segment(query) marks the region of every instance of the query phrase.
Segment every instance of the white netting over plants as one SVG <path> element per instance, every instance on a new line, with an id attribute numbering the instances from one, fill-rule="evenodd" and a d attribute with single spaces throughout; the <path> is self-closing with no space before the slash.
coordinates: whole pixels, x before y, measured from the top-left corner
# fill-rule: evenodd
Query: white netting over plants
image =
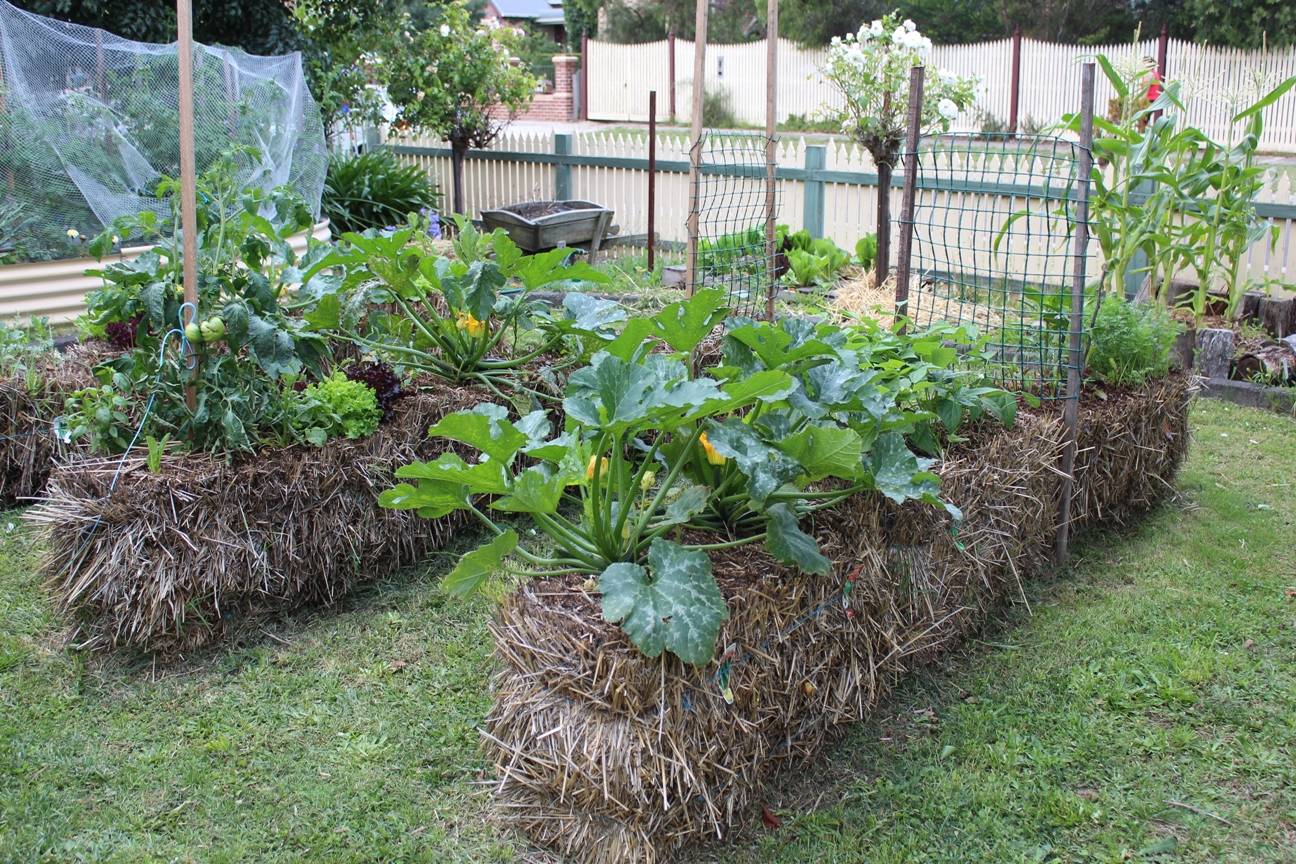
<path id="1" fill-rule="evenodd" d="M 153 195 L 159 178 L 179 175 L 177 46 L 133 42 L 99 30 L 40 17 L 0 1 L 0 244 L 14 246 L 22 257 L 37 260 L 80 255 L 67 229 L 93 235 L 118 216 L 152 210 L 167 218 L 170 209 Z M 224 153 L 238 151 L 239 183 L 267 188 L 290 183 L 317 214 L 328 160 L 319 110 L 307 90 L 300 54 L 258 58 L 238 50 L 194 45 L 194 66 L 196 167 L 200 174 Z"/>

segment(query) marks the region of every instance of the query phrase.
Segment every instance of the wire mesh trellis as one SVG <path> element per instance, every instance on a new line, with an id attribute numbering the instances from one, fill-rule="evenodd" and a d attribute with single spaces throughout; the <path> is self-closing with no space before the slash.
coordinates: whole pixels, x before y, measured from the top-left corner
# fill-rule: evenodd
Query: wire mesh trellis
<path id="1" fill-rule="evenodd" d="M 1070 344 L 1076 250 L 1074 244 L 1079 186 L 1084 181 L 1080 143 L 1049 135 L 990 135 L 984 133 L 948 135 L 926 141 L 918 148 L 907 317 L 919 328 L 941 321 L 973 325 L 985 336 L 994 375 L 1001 385 L 1048 398 L 1066 397 L 1068 371 L 1083 364 L 1085 334 L 1081 323 L 1081 351 L 1073 353 Z"/>
<path id="2" fill-rule="evenodd" d="M 730 311 L 737 316 L 760 317 L 765 314 L 767 300 L 776 289 L 775 263 L 766 242 L 766 161 L 769 138 L 761 134 L 708 131 L 700 141 L 700 169 L 696 179 L 697 237 L 694 261 L 694 288 L 718 287 L 725 291 Z"/>

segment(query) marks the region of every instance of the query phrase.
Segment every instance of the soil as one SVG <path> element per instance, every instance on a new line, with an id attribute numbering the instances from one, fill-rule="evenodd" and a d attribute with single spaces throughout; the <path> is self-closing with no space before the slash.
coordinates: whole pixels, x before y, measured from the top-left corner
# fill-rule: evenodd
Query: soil
<path id="1" fill-rule="evenodd" d="M 547 201 L 545 202 L 534 202 L 506 207 L 501 209 L 515 214 L 523 218 L 533 220 L 561 213 L 585 209 L 589 209 L 582 205 L 568 202 L 556 201 Z"/>

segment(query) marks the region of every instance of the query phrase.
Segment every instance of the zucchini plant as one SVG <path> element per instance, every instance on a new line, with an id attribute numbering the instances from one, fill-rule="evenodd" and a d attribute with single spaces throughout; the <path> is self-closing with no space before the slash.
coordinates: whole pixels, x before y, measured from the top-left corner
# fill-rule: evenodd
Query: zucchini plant
<path id="1" fill-rule="evenodd" d="M 558 350 L 571 329 L 563 326 L 547 304 L 531 296 L 537 290 L 581 283 L 605 283 L 607 275 L 583 262 L 570 262 L 573 249 L 563 248 L 526 256 L 502 230 L 483 235 L 465 221 L 461 221 L 453 259 L 429 253 L 412 240 L 422 232 L 415 223 L 389 233 L 344 234 L 345 247 L 327 262 L 346 268 L 345 290 L 320 298 L 312 320 L 337 330 L 366 350 L 455 384 L 478 383 L 507 401 L 506 391 L 545 395 L 528 385 L 527 370 L 549 354 L 549 369 L 572 362 Z"/>
<path id="2" fill-rule="evenodd" d="M 806 516 L 860 491 L 877 490 L 896 501 L 916 499 L 943 506 L 930 458 L 915 454 L 905 435 L 937 441 L 922 429 L 936 422 L 956 427 L 964 417 L 986 411 L 1011 420 L 1012 396 L 989 388 L 963 387 L 941 333 L 914 340 L 885 331 L 857 332 L 795 320 L 772 324 L 730 321 L 724 365 L 698 374 L 686 360 L 724 318 L 723 292 L 704 289 L 650 317 L 628 318 L 584 367 L 571 374 L 563 402 L 564 426 L 559 432 L 543 410 L 512 420 L 501 405 L 485 405 L 444 418 L 429 433 L 478 449 L 476 462 L 452 453 L 397 469 L 399 484 L 381 495 L 380 504 L 434 518 L 460 510 L 473 514 L 493 535 L 485 545 L 465 555 L 446 579 L 449 591 L 469 594 L 500 570 L 527 577 L 583 573 L 601 594 L 605 620 L 621 624 L 630 640 L 650 657 L 668 651 L 695 665 L 708 662 L 727 609 L 712 573 L 711 553 L 760 542 L 775 559 L 801 572 L 827 574 L 831 564 L 800 523 Z M 489 513 L 526 514 L 548 541 L 544 546 L 522 545 L 516 531 Z"/>

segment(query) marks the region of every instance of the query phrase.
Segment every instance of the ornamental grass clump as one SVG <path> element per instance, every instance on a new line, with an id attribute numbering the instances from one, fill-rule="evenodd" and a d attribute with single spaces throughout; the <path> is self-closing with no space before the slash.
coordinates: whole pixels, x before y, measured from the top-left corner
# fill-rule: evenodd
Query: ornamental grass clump
<path id="1" fill-rule="evenodd" d="M 381 496 L 380 504 L 434 518 L 465 510 L 489 529 L 493 539 L 463 557 L 446 579 L 449 591 L 469 594 L 501 571 L 529 578 L 584 573 L 602 595 L 604 618 L 620 624 L 632 642 L 651 658 L 668 651 L 692 664 L 709 661 L 720 626 L 728 614 L 714 577 L 710 553 L 760 542 L 774 559 L 804 573 L 827 573 L 831 565 L 800 521 L 859 492 L 876 491 L 897 502 L 917 500 L 954 510 L 940 499 L 931 459 L 916 452 L 956 435 L 961 422 L 989 413 L 1011 423 L 1015 399 L 952 367 L 959 354 L 943 342 L 961 334 L 953 329 L 912 338 L 871 329 L 849 330 L 794 318 L 774 324 L 731 320 L 722 365 L 699 374 L 693 361 L 699 345 L 726 317 L 723 292 L 707 288 L 653 316 L 617 319 L 616 311 L 586 298 L 585 313 L 573 327 L 603 341 L 588 365 L 571 374 L 563 399 L 564 428 L 555 430 L 546 411 L 534 411 L 513 422 L 502 406 L 486 405 L 442 419 L 429 433 L 477 449 L 475 462 L 454 453 L 397 469 L 401 483 Z M 525 513 L 549 542 L 541 548 L 522 544 L 516 530 L 497 523 L 487 512 Z"/>

